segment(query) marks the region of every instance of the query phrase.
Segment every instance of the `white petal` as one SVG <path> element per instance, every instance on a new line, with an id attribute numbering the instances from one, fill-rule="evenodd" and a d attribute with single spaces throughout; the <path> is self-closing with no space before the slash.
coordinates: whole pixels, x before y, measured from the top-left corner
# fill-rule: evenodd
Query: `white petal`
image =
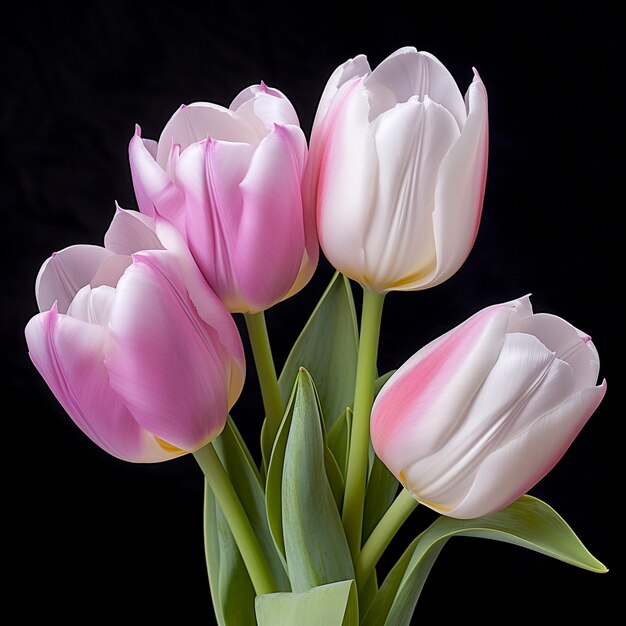
<path id="1" fill-rule="evenodd" d="M 589 336 L 580 331 L 563 319 L 549 314 L 537 314 L 523 320 L 514 326 L 517 331 L 534 335 L 550 350 L 556 353 L 556 357 L 570 364 L 574 372 L 576 389 L 578 390 L 595 385 L 597 381 L 600 366 L 598 353 Z"/>
<path id="2" fill-rule="evenodd" d="M 117 210 L 109 228 L 106 233 L 104 239 L 105 247 L 116 254 L 130 255 L 141 250 L 164 249 L 155 232 L 154 218 L 142 214 L 136 211 L 125 210 L 117 206 Z"/>
<path id="3" fill-rule="evenodd" d="M 370 120 L 398 102 L 406 102 L 413 96 L 418 96 L 421 101 L 427 96 L 448 110 L 456 121 L 459 129 L 463 128 L 467 114 L 462 96 L 455 81 L 447 69 L 433 56 L 410 47 L 406 47 L 396 51 L 375 68 L 365 82 L 366 88 L 372 92 L 372 110 Z"/>
<path id="4" fill-rule="evenodd" d="M 586 389 L 578 392 L 519 436 L 508 443 L 492 454 L 481 466 L 464 500 L 448 513 L 451 517 L 464 518 L 474 518 L 502 509 L 527 491 L 546 475 L 562 457 L 589 418 L 602 400 L 606 390 L 606 383 L 599 386 Z"/>
<path id="5" fill-rule="evenodd" d="M 259 139 L 258 134 L 243 120 L 235 113 L 226 108 L 210 103 L 198 102 L 187 106 L 184 105 L 177 110 L 164 128 L 159 140 L 157 161 L 165 171 L 167 165 L 170 151 L 173 144 L 179 144 L 182 153 L 191 144 L 204 140 L 208 137 L 220 140 L 256 144 Z"/>
<path id="6" fill-rule="evenodd" d="M 435 265 L 435 255 L 432 220 L 438 171 L 443 160 L 459 136 L 458 126 L 448 111 L 426 97 L 423 103 L 416 98 L 412 98 L 379 116 L 372 124 L 379 164 L 377 192 L 369 226 L 365 249 L 366 271 L 371 287 L 378 291 L 401 288 L 406 283 L 422 279 L 433 272 Z"/>
<path id="7" fill-rule="evenodd" d="M 40 311 L 48 311 L 56 300 L 59 313 L 65 313 L 74 297 L 79 290 L 90 282 L 104 261 L 113 256 L 112 252 L 99 246 L 89 245 L 74 245 L 55 253 L 44 262 L 37 277 L 35 288 L 37 302 Z"/>
<path id="8" fill-rule="evenodd" d="M 83 321 L 105 327 L 107 327 L 115 294 L 115 289 L 109 286 L 101 286 L 93 289 L 88 285 L 78 291 L 68 309 L 67 315 Z"/>
<path id="9" fill-rule="evenodd" d="M 291 103 L 284 95 L 276 96 L 269 93 L 261 91 L 252 99 L 242 104 L 237 110 L 237 115 L 246 120 L 250 125 L 258 130 L 260 138 L 263 138 L 267 133 L 272 131 L 275 124 L 299 126 L 299 121 L 296 112 Z"/>

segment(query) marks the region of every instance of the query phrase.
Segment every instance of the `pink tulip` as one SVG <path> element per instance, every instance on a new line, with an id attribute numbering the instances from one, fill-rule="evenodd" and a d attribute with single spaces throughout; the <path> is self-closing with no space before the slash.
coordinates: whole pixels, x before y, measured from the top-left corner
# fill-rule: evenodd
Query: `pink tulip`
<path id="1" fill-rule="evenodd" d="M 477 73 L 464 99 L 449 71 L 433 55 L 410 48 L 401 48 L 372 71 L 363 55 L 342 64 L 332 75 L 321 98 L 312 133 L 305 195 L 317 216 L 317 227 L 323 252 L 335 267 L 367 288 L 378 292 L 425 289 L 445 281 L 460 268 L 472 248 L 479 226 L 486 178 L 488 143 L 487 93 Z"/>
<path id="2" fill-rule="evenodd" d="M 228 109 L 214 104 L 201 102 L 181 107 L 166 124 L 158 143 L 141 138 L 139 126 L 129 146 L 131 170 L 140 210 L 147 215 L 160 214 L 172 222 L 185 237 L 195 259 L 212 288 L 233 312 L 259 312 L 299 291 L 309 280 L 315 269 L 319 254 L 314 215 L 303 210 L 301 184 L 307 153 L 306 141 L 291 103 L 281 92 L 261 84 L 247 88 L 235 98 Z"/>
<path id="3" fill-rule="evenodd" d="M 241 390 L 245 373 L 243 350 L 238 332 L 228 311 L 206 284 L 177 233 L 168 222 L 143 216 L 137 212 L 118 210 L 105 237 L 105 247 L 77 244 L 52 255 L 42 266 L 35 287 L 40 312 L 26 326 L 26 338 L 33 363 L 68 414 L 89 438 L 115 457 L 134 462 L 163 461 L 198 449 L 222 432 L 228 412 Z"/>
<path id="4" fill-rule="evenodd" d="M 605 394 L 606 382 L 596 386 L 599 369 L 598 354 L 589 337 L 558 317 L 546 314 L 533 314 L 529 297 L 486 308 L 419 351 L 396 372 L 382 389 L 372 409 L 371 438 L 377 455 L 418 501 L 443 514 L 458 518 L 474 518 L 502 509 L 535 485 L 560 459 L 599 404 Z"/>

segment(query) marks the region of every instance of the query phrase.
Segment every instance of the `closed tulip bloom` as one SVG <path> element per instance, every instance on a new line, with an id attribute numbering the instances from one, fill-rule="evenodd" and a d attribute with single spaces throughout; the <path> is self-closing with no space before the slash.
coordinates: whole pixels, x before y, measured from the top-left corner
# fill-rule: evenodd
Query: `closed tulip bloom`
<path id="1" fill-rule="evenodd" d="M 259 312 L 300 290 L 309 280 L 316 267 L 319 254 L 314 215 L 303 210 L 301 185 L 307 154 L 306 141 L 293 106 L 281 92 L 261 84 L 247 88 L 234 99 L 229 108 L 202 102 L 181 107 L 167 123 L 158 142 L 141 139 L 139 126 L 129 146 L 132 176 L 140 210 L 147 215 L 160 214 L 172 222 L 183 235 L 206 280 L 232 312 Z"/>
<path id="2" fill-rule="evenodd" d="M 105 246 L 75 245 L 56 253 L 44 263 L 37 278 L 36 294 L 40 312 L 29 321 L 25 333 L 32 361 L 58 400 L 79 428 L 94 442 L 115 457 L 134 462 L 152 462 L 165 460 L 199 449 L 222 431 L 229 410 L 241 391 L 244 377 L 244 354 L 238 332 L 228 311 L 206 284 L 174 229 L 167 222 L 155 232 L 154 220 L 135 212 L 118 210 L 105 239 Z"/>
<path id="3" fill-rule="evenodd" d="M 321 246 L 328 259 L 336 268 L 368 289 L 380 292 L 426 289 L 445 281 L 457 271 L 468 256 L 477 235 L 482 207 L 487 169 L 488 135 L 487 97 L 485 88 L 477 72 L 464 98 L 448 70 L 433 55 L 410 48 L 402 48 L 387 58 L 372 71 L 363 55 L 341 65 L 331 77 L 322 96 L 312 132 L 309 163 L 306 176 L 306 197 L 317 213 L 317 226 Z"/>
<path id="4" fill-rule="evenodd" d="M 418 501 L 443 514 L 458 518 L 474 518 L 500 510 L 530 489 L 558 462 L 605 395 L 606 381 L 597 386 L 599 367 L 598 354 L 590 338 L 559 317 L 546 314 L 533 314 L 529 297 L 518 300 L 486 308 L 419 351 L 396 372 L 382 389 L 373 407 L 371 426 L 372 443 L 379 457 Z"/>

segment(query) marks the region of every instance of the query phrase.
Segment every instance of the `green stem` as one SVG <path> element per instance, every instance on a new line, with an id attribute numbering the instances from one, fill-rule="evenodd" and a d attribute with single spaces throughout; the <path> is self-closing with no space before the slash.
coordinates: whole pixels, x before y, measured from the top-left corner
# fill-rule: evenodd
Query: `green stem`
<path id="1" fill-rule="evenodd" d="M 364 290 L 357 368 L 353 417 L 342 519 L 353 560 L 358 556 L 361 546 L 363 514 L 368 465 L 370 417 L 374 394 L 374 383 L 377 373 L 376 364 L 384 295 L 373 291 Z"/>
<path id="2" fill-rule="evenodd" d="M 283 414 L 283 406 L 266 325 L 264 312 L 248 313 L 244 314 L 260 386 L 266 418 L 267 440 L 273 442 L 278 431 Z"/>
<path id="3" fill-rule="evenodd" d="M 371 533 L 361 551 L 355 565 L 356 580 L 359 588 L 366 583 L 380 558 L 397 532 L 418 504 L 414 498 L 407 490 L 403 489 Z"/>
<path id="4" fill-rule="evenodd" d="M 222 464 L 212 444 L 210 443 L 194 453 L 194 455 L 225 517 L 245 564 L 257 594 L 266 594 L 279 591 L 256 535 L 229 477 Z"/>

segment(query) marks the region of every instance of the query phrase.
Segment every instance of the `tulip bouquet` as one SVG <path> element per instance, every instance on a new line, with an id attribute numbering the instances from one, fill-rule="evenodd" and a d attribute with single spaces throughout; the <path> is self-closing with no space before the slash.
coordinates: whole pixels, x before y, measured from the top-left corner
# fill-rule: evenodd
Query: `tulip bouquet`
<path id="1" fill-rule="evenodd" d="M 477 72 L 464 98 L 447 69 L 430 54 L 403 47 L 372 70 L 363 55 L 347 61 L 332 74 L 320 100 L 308 147 L 294 108 L 283 93 L 262 83 L 243 90 L 227 108 L 203 101 L 179 108 L 164 128 L 158 142 L 143 138 L 138 126 L 129 146 L 130 165 L 139 211 L 117 209 L 102 246 L 74 245 L 53 254 L 42 266 L 35 285 L 39 311 L 25 327 L 32 362 L 76 425 L 104 451 L 130 462 L 158 462 L 193 453 L 205 476 L 205 548 L 213 607 L 219 625 L 408 625 L 432 564 L 450 537 L 464 535 L 513 543 L 594 572 L 606 572 L 552 507 L 526 493 L 555 465 L 602 400 L 607 384 L 598 384 L 599 358 L 590 337 L 556 315 L 534 314 L 528 297 L 488 307 L 421 349 L 395 372 L 377 372 L 377 346 L 385 293 L 427 289 L 449 279 L 468 257 L 478 230 L 486 178 L 488 141 L 487 93 Z M 337 271 L 277 376 L 263 312 L 304 288 L 316 268 L 320 247 Z M 244 350 L 232 313 L 243 313 L 262 393 L 263 413 L 259 411 L 260 453 L 257 463 L 229 414 L 246 380 Z M 441 514 L 427 529 L 415 529 L 413 540 L 389 572 L 376 568 L 389 543 L 419 502 Z M 349 279 L 363 287 L 360 330 Z"/>

